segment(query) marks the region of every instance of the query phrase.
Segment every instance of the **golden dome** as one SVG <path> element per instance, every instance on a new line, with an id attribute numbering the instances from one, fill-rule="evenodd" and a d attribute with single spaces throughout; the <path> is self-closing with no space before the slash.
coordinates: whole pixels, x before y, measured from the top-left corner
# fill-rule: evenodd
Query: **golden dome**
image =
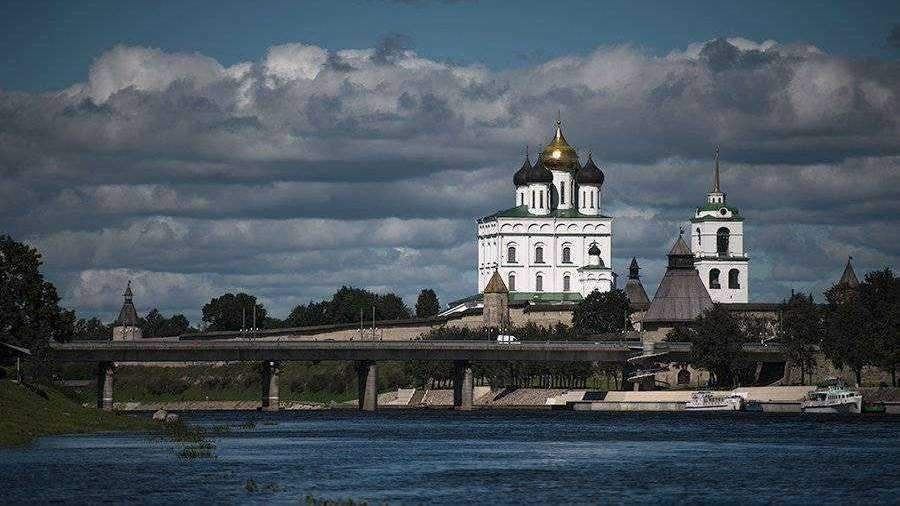
<path id="1" fill-rule="evenodd" d="M 540 155 L 540 160 L 547 169 L 554 170 L 567 170 L 574 171 L 580 168 L 577 154 L 574 148 L 568 144 L 561 130 L 561 121 L 558 119 L 556 123 L 556 130 L 554 138 L 544 149 Z"/>

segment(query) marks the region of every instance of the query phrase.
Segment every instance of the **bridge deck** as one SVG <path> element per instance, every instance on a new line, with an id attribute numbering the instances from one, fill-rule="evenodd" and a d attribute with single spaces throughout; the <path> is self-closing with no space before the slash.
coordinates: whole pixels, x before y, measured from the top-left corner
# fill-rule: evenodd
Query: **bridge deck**
<path id="1" fill-rule="evenodd" d="M 491 341 L 259 341 L 244 340 L 167 341 L 146 339 L 134 341 L 81 341 L 51 345 L 56 360 L 66 362 L 205 362 L 340 360 L 467 360 L 490 361 L 579 361 L 623 363 L 641 349 L 640 341 L 527 341 L 514 344 L 501 344 Z M 784 361 L 778 346 L 745 345 L 749 360 L 771 362 Z M 690 354 L 690 343 L 655 343 L 655 352 L 667 351 L 669 359 L 674 362 L 688 362 Z"/>

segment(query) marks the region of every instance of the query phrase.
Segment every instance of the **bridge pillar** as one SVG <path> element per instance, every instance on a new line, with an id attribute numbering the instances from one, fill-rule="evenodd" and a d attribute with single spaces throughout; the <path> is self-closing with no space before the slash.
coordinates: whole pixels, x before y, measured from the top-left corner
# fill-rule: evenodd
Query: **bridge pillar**
<path id="1" fill-rule="evenodd" d="M 262 365 L 262 374 L 261 383 L 262 387 L 261 404 L 262 410 L 267 411 L 279 411 L 279 363 L 274 361 L 265 361 Z"/>
<path id="2" fill-rule="evenodd" d="M 113 396 L 114 374 L 114 362 L 99 362 L 97 370 L 97 408 L 108 411 L 113 410 Z"/>
<path id="3" fill-rule="evenodd" d="M 454 362 L 454 396 L 453 400 L 454 408 L 459 410 L 468 411 L 473 409 L 474 402 L 473 395 L 474 385 L 472 368 L 470 362 L 466 360 L 458 360 Z"/>
<path id="4" fill-rule="evenodd" d="M 358 377 L 358 409 L 362 411 L 376 411 L 378 390 L 377 365 L 375 361 L 358 361 L 356 365 Z"/>

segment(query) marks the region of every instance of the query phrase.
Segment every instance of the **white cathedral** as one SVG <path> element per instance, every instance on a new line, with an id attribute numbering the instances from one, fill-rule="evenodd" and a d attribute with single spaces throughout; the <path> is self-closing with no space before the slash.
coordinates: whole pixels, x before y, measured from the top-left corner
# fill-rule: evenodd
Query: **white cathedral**
<path id="1" fill-rule="evenodd" d="M 527 154 L 522 166 L 513 176 L 516 206 L 477 220 L 478 250 L 478 291 L 482 292 L 496 270 L 505 282 L 511 297 L 547 302 L 579 300 L 594 290 L 609 291 L 615 284 L 611 263 L 612 218 L 602 214 L 601 199 L 604 174 L 589 155 L 584 167 L 580 163 L 575 149 L 567 143 L 561 128 L 561 122 L 557 120 L 555 136 L 532 165 Z"/>
<path id="2" fill-rule="evenodd" d="M 612 269 L 612 218 L 602 213 L 602 188 L 605 176 L 590 154 L 582 167 L 576 150 L 565 140 L 558 118 L 554 138 L 540 153 L 533 165 L 527 153 L 521 168 L 514 174 L 515 206 L 477 220 L 478 262 L 478 294 L 452 303 L 447 313 L 474 305 L 496 272 L 509 291 L 509 300 L 536 303 L 556 303 L 577 302 L 595 290 L 606 292 L 616 287 L 616 275 Z M 716 147 L 714 184 L 705 205 L 696 209 L 691 220 L 691 251 L 695 258 L 694 265 L 713 302 L 746 303 L 748 299 L 749 260 L 744 251 L 743 238 L 743 219 L 737 208 L 728 204 L 719 184 L 719 151 Z M 637 279 L 638 264 L 632 259 L 631 277 Z"/>

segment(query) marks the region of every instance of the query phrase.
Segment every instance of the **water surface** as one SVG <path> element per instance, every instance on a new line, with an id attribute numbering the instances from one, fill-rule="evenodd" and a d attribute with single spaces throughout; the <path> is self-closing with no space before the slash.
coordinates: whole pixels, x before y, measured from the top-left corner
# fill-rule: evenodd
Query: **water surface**
<path id="1" fill-rule="evenodd" d="M 175 455 L 181 445 L 157 440 L 142 434 L 91 434 L 42 438 L 24 448 L 0 451 L 0 471 L 5 487 L 1 502 L 69 503 L 126 502 L 171 503 L 298 503 L 308 495 L 320 498 L 403 504 L 497 504 L 604 503 L 678 501 L 702 502 L 860 503 L 898 503 L 900 496 L 900 417 L 881 416 L 777 415 L 754 413 L 620 413 L 576 412 L 384 410 L 375 414 L 343 411 L 261 413 L 249 412 L 188 413 L 182 416 L 199 425 L 230 425 L 230 433 L 209 437 L 217 446 L 215 460 L 188 460 Z M 249 494 L 243 487 L 252 478 L 260 490 Z M 238 428 L 247 419 L 258 422 L 254 429 Z"/>

